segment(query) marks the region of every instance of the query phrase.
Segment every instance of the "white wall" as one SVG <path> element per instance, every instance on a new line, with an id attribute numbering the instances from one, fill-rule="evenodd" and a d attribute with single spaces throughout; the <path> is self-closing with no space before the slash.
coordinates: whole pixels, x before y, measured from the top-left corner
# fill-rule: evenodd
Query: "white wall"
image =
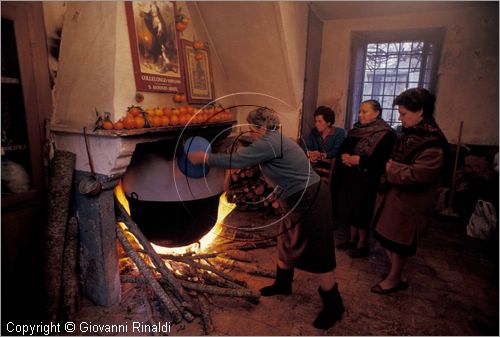
<path id="1" fill-rule="evenodd" d="M 124 2 L 66 2 L 58 75 L 54 92 L 54 117 L 52 123 L 54 127 L 71 130 L 81 130 L 83 126 L 93 126 L 96 118 L 94 107 L 100 112 L 107 111 L 111 113 L 111 120 L 116 121 L 125 116 L 128 106 L 135 104 L 135 96 L 136 90 Z M 159 106 L 176 106 L 172 99 L 173 94 L 142 92 L 145 98 L 141 104 L 144 108 Z M 212 62 L 216 97 L 227 92 L 224 86 L 224 76 L 219 62 Z M 196 34 L 192 20 L 186 30 L 181 33 L 180 38 L 192 40 L 196 37 L 203 40 L 203 33 Z M 54 16 L 54 11 L 59 9 L 52 6 L 45 6 L 46 17 Z M 189 10 L 184 2 L 177 2 L 177 6 L 182 8 L 182 12 L 191 18 Z"/>
<path id="2" fill-rule="evenodd" d="M 299 125 L 299 113 L 302 103 L 307 27 L 307 2 L 270 3 L 266 2 L 219 3 L 205 2 L 199 3 L 177 2 L 177 6 L 191 19 L 188 28 L 180 34 L 180 38 L 191 40 L 199 39 L 206 42 L 210 51 L 216 98 L 227 97 L 220 100 L 223 105 L 252 104 L 270 106 L 281 114 L 284 134 L 293 138 L 297 137 Z M 79 130 L 85 125 L 92 126 L 96 118 L 94 107 L 101 112 L 110 111 L 113 122 L 125 116 L 127 107 L 135 103 L 136 91 L 124 2 L 67 2 L 62 39 L 59 69 L 55 90 L 55 117 L 52 124 L 59 128 Z M 145 99 L 141 105 L 145 107 L 158 106 L 173 106 L 172 94 L 143 92 Z M 244 123 L 248 109 L 239 109 L 238 116 L 239 122 Z M 259 94 L 247 94 L 254 91 Z"/>
<path id="3" fill-rule="evenodd" d="M 251 104 L 268 106 L 279 112 L 281 116 L 284 134 L 293 138 L 297 136 L 299 121 L 299 109 L 301 108 L 307 27 L 307 3 L 303 2 L 222 2 L 202 2 L 188 3 L 191 13 L 197 12 L 201 22 L 205 25 L 207 35 L 223 70 L 227 92 L 233 96 L 229 104 L 225 104 L 228 99 L 223 100 L 224 105 L 239 104 Z M 238 109 L 238 121 L 244 124 L 248 109 Z"/>
<path id="4" fill-rule="evenodd" d="M 442 51 L 437 89 L 436 118 L 451 143 L 456 143 L 460 121 L 464 121 L 463 141 L 474 144 L 498 145 L 498 126 L 499 120 L 498 87 L 498 6 L 493 2 L 472 7 L 456 8 L 431 12 L 372 18 L 351 19 L 326 21 L 324 25 L 323 48 L 321 62 L 318 105 L 331 105 L 337 113 L 337 125 L 344 125 L 349 79 L 350 61 L 351 31 L 357 31 L 446 27 L 446 34 Z"/>

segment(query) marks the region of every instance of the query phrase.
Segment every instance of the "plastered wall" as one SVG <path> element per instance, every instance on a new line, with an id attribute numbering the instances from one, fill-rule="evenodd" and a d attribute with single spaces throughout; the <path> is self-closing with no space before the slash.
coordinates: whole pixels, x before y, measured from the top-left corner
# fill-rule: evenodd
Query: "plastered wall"
<path id="1" fill-rule="evenodd" d="M 101 112 L 107 111 L 111 113 L 111 119 L 115 121 L 125 116 L 127 107 L 135 103 L 136 90 L 124 2 L 67 2 L 64 17 L 62 39 L 56 84 L 53 90 L 54 102 L 53 126 L 70 130 L 81 130 L 83 126 L 92 126 L 96 120 L 95 109 Z M 145 107 L 164 106 L 176 106 L 172 99 L 173 94 L 142 92 L 145 98 L 141 105 Z M 222 80 L 220 61 L 214 59 L 212 63 L 216 96 L 227 93 Z M 203 32 L 195 33 L 192 23 L 180 34 L 180 38 L 191 40 L 204 37 Z M 53 6 L 45 6 L 46 26 L 51 28 L 54 24 L 52 17 Z M 191 17 L 185 2 L 177 2 L 183 13 Z"/>
<path id="2" fill-rule="evenodd" d="M 498 3 L 490 3 L 438 11 L 394 16 L 326 21 L 324 25 L 323 48 L 321 61 L 318 105 L 328 105 L 333 107 L 337 114 L 337 125 L 344 125 L 349 80 L 350 60 L 351 32 L 356 31 L 445 27 L 446 33 L 441 56 L 437 87 L 436 118 L 451 143 L 457 142 L 459 124 L 462 119 L 464 124 L 462 141 L 473 144 L 498 145 L 499 108 L 498 103 L 498 70 Z"/>

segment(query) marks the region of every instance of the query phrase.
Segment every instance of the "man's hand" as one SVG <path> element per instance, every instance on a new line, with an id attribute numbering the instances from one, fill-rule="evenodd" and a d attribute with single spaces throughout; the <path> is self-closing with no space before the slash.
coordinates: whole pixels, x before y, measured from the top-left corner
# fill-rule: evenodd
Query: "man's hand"
<path id="1" fill-rule="evenodd" d="M 206 163 L 206 162 L 208 159 L 208 154 L 202 151 L 199 151 L 195 152 L 189 152 L 188 155 L 188 159 L 191 163 L 195 165 L 202 164 Z"/>

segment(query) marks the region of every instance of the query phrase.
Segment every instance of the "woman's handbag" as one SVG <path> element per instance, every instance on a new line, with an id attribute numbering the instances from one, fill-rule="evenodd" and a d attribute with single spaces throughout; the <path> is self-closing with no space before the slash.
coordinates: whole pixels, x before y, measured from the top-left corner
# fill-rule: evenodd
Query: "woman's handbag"
<path id="1" fill-rule="evenodd" d="M 476 208 L 470 218 L 469 222 L 467 226 L 467 235 L 477 238 L 485 240 L 493 239 L 494 234 L 495 236 L 498 221 L 496 211 L 492 203 L 482 200 L 478 200 L 476 204 Z"/>

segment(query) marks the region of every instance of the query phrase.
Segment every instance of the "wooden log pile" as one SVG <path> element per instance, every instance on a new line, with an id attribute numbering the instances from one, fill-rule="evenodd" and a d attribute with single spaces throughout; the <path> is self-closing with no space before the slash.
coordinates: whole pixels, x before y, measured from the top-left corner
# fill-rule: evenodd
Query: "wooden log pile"
<path id="1" fill-rule="evenodd" d="M 257 210 L 264 211 L 264 215 L 272 214 L 279 215 L 282 211 L 276 195 L 273 193 L 274 189 L 265 179 L 257 165 L 249 168 L 237 169 L 228 170 L 226 177 L 225 186 L 228 201 L 236 204 L 238 210 Z"/>
<path id="2" fill-rule="evenodd" d="M 246 299 L 252 303 L 258 303 L 260 294 L 247 288 L 246 282 L 229 275 L 228 271 L 234 270 L 264 277 L 275 277 L 274 273 L 255 265 L 251 255 L 246 251 L 275 245 L 275 241 L 269 241 L 240 244 L 232 242 L 227 245 L 217 245 L 217 251 L 197 254 L 187 253 L 180 255 L 161 255 L 156 252 L 118 200 L 116 200 L 117 228 L 117 236 L 121 246 L 121 265 L 127 267 L 121 270 L 121 283 L 139 283 L 144 284 L 151 288 L 153 293 L 174 323 L 179 323 L 184 320 L 191 323 L 198 316 L 203 334 L 209 334 L 215 330 L 210 314 L 210 296 L 212 295 Z M 138 270 L 134 270 L 123 260 L 127 255 Z"/>

